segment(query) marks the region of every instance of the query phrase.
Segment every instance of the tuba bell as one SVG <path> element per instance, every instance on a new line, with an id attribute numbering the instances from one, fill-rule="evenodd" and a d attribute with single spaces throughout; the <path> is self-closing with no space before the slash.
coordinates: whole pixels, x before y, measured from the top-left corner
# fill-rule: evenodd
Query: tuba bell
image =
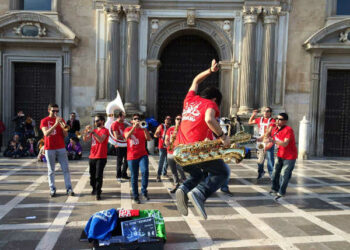
<path id="1" fill-rule="evenodd" d="M 111 145 L 116 145 L 125 144 L 125 145 L 122 146 L 126 146 L 126 143 L 127 142 L 121 142 L 115 138 L 112 131 L 111 130 L 111 126 L 115 120 L 114 112 L 117 110 L 119 110 L 125 113 L 124 105 L 123 104 L 118 90 L 117 92 L 117 96 L 113 101 L 109 102 L 106 108 L 107 118 L 107 122 L 105 123 L 105 127 L 108 129 L 109 133 L 109 143 L 113 144 Z"/>

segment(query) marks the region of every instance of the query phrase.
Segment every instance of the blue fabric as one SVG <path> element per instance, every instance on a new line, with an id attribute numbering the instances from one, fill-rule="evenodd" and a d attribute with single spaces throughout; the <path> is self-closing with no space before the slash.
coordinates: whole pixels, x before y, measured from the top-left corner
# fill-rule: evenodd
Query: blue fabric
<path id="1" fill-rule="evenodd" d="M 159 177 L 162 173 L 162 175 L 166 175 L 167 173 L 167 166 L 168 168 L 167 159 L 167 149 L 159 149 L 159 161 L 157 174 Z"/>
<path id="2" fill-rule="evenodd" d="M 281 195 L 285 195 L 286 191 L 289 181 L 292 176 L 292 172 L 294 168 L 296 161 L 297 160 L 288 160 L 278 157 L 273 171 L 272 178 L 272 187 L 271 189 L 275 191 L 280 193 Z"/>
<path id="3" fill-rule="evenodd" d="M 213 193 L 223 186 L 227 181 L 230 175 L 230 170 L 229 165 L 225 164 L 223 160 L 214 160 L 212 161 L 204 162 L 199 164 L 189 165 L 184 167 L 184 171 L 189 173 L 190 177 L 179 187 L 186 193 L 187 193 L 196 187 L 203 194 L 206 199 Z M 209 177 L 205 179 L 204 172 L 207 172 L 209 175 Z"/>
<path id="4" fill-rule="evenodd" d="M 131 183 L 133 195 L 134 199 L 139 197 L 138 186 L 138 184 L 139 168 L 141 172 L 141 191 L 143 195 L 147 195 L 147 190 L 149 174 L 149 163 L 148 156 L 146 155 L 138 159 L 132 160 L 128 160 L 128 166 L 131 173 Z"/>
<path id="5" fill-rule="evenodd" d="M 97 212 L 92 216 L 90 218 L 84 230 L 86 234 L 88 239 L 106 240 L 110 239 L 111 235 L 111 233 L 114 229 L 117 223 L 118 214 L 116 209 L 113 208 L 108 210 L 104 210 Z"/>

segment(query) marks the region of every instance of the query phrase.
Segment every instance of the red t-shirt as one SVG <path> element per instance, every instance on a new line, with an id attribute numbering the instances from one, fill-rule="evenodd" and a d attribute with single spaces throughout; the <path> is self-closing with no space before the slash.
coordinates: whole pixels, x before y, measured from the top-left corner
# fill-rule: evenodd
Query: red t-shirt
<path id="1" fill-rule="evenodd" d="M 125 136 L 124 135 L 125 126 L 123 122 L 121 122 L 116 121 L 111 125 L 111 129 L 112 131 L 116 131 L 118 132 L 118 136 L 119 135 Z M 117 147 L 121 147 L 126 146 L 126 141 L 125 139 L 121 140 L 122 139 L 116 139 L 117 143 L 116 145 Z M 125 146 L 123 145 L 124 143 L 125 145 Z"/>
<path id="2" fill-rule="evenodd" d="M 165 135 L 167 131 L 170 128 L 165 126 L 167 125 L 161 124 L 160 124 L 157 129 L 160 127 L 160 132 L 158 140 L 158 148 L 160 149 L 164 149 L 165 147 L 164 148 L 164 143 Z M 163 128 L 166 127 L 166 129 Z"/>
<path id="3" fill-rule="evenodd" d="M 101 135 L 106 135 L 106 136 L 105 140 L 101 143 L 97 141 L 96 137 L 93 135 L 92 134 L 91 141 L 91 146 L 89 158 L 92 159 L 103 159 L 107 158 L 108 145 L 109 133 L 108 129 L 107 129 L 104 127 L 100 129 L 94 129 L 93 131 L 101 137 L 103 136 Z"/>
<path id="4" fill-rule="evenodd" d="M 188 144 L 193 142 L 202 141 L 206 138 L 209 137 L 212 132 L 209 128 L 205 121 L 205 113 L 208 108 L 213 108 L 216 112 L 215 117 L 218 118 L 220 114 L 218 107 L 216 103 L 208 99 L 203 98 L 197 95 L 196 95 L 194 91 L 189 91 L 184 101 L 184 104 L 182 116 L 182 121 L 179 128 L 177 137 L 174 144 L 175 146 L 179 144 Z"/>
<path id="5" fill-rule="evenodd" d="M 44 136 L 44 149 L 47 150 L 52 150 L 65 148 L 64 136 L 62 126 L 58 125 L 49 136 Z M 54 125 L 56 121 L 56 117 L 51 118 L 49 116 L 43 119 L 42 118 L 40 125 L 40 129 L 44 128 L 45 126 L 48 130 L 49 129 Z M 65 122 L 63 119 L 61 120 Z"/>
<path id="6" fill-rule="evenodd" d="M 277 127 L 273 128 L 271 134 L 274 138 L 274 140 L 284 142 L 285 139 L 289 139 L 289 143 L 286 147 L 278 146 L 278 149 L 277 156 L 284 159 L 289 160 L 293 160 L 297 158 L 297 150 L 295 140 L 294 132 L 292 128 L 288 126 L 286 126 L 278 132 L 279 128 Z"/>
<path id="7" fill-rule="evenodd" d="M 146 149 L 146 138 L 144 130 L 140 128 L 136 128 L 133 132 L 133 133 L 127 140 L 127 160 L 133 160 L 138 159 L 146 155 L 148 155 Z M 129 127 L 124 130 L 124 137 L 132 128 L 133 127 Z"/>

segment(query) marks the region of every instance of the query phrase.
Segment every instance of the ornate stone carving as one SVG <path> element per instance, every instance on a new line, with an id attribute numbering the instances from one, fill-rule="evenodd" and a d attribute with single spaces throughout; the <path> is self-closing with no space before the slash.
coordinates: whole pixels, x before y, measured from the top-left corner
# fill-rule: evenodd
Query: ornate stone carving
<path id="1" fill-rule="evenodd" d="M 123 8 L 125 12 L 127 17 L 127 21 L 130 22 L 139 22 L 140 14 L 140 5 L 130 5 L 123 7 Z"/>
<path id="2" fill-rule="evenodd" d="M 159 20 L 157 19 L 152 19 L 151 22 L 151 30 L 152 34 L 156 32 L 159 28 Z"/>
<path id="3" fill-rule="evenodd" d="M 350 29 L 349 27 L 348 29 L 347 29 L 344 31 L 340 33 L 339 37 L 339 41 L 343 43 L 350 43 L 349 37 Z"/>
<path id="4" fill-rule="evenodd" d="M 255 23 L 257 22 L 257 18 L 260 13 L 262 13 L 263 7 L 261 6 L 243 6 L 243 9 L 244 23 Z"/>
<path id="5" fill-rule="evenodd" d="M 276 23 L 278 19 L 278 15 L 282 14 L 281 13 L 281 7 L 264 7 L 263 10 L 264 22 L 265 24 L 272 23 Z"/>
<path id="6" fill-rule="evenodd" d="M 105 4 L 104 7 L 104 11 L 106 12 L 108 20 L 111 21 L 119 21 L 121 12 L 122 12 L 122 6 L 117 4 Z"/>
<path id="7" fill-rule="evenodd" d="M 195 9 L 187 9 L 187 25 L 190 26 L 195 26 Z"/>
<path id="8" fill-rule="evenodd" d="M 229 34 L 231 30 L 231 22 L 229 20 L 225 20 L 222 27 L 224 31 L 228 32 Z"/>
<path id="9" fill-rule="evenodd" d="M 30 22 L 27 22 L 23 23 L 17 27 L 14 28 L 14 33 L 19 36 L 24 37 L 41 37 L 46 36 L 46 28 L 41 26 L 41 24 L 40 23 Z"/>

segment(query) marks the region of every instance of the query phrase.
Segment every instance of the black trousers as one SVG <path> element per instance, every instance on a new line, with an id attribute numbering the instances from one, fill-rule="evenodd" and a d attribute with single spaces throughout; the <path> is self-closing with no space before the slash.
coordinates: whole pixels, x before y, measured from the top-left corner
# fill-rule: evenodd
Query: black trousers
<path id="1" fill-rule="evenodd" d="M 103 172 L 108 159 L 104 158 L 102 159 L 89 159 L 89 163 L 90 169 L 89 168 L 90 176 L 90 184 L 92 187 L 92 188 L 96 190 L 97 194 L 101 194 L 101 190 L 103 182 Z"/>
<path id="2" fill-rule="evenodd" d="M 127 169 L 128 165 L 127 160 L 127 148 L 125 147 L 117 147 L 116 150 L 116 158 L 117 156 L 116 165 L 116 177 L 119 178 L 126 177 L 127 175 Z"/>

